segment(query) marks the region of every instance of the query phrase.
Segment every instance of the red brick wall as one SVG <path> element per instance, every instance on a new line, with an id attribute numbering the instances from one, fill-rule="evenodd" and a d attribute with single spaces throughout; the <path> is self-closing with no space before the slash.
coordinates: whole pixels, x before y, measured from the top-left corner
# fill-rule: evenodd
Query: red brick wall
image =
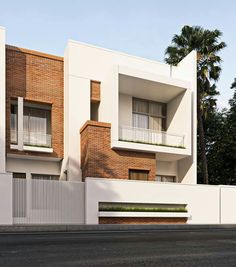
<path id="1" fill-rule="evenodd" d="M 23 154 L 44 156 L 63 157 L 63 74 L 63 58 L 29 50 L 14 47 L 10 46 L 6 46 L 6 125 L 7 129 L 6 134 L 7 141 L 6 146 L 7 153 Z M 34 101 L 41 103 L 47 103 L 52 105 L 52 141 L 53 153 L 23 152 L 10 149 L 10 101 L 11 97 L 23 97 L 25 100 Z"/>
<path id="2" fill-rule="evenodd" d="M 106 123 L 96 122 L 92 121 L 88 121 L 81 129 L 81 159 L 82 175 L 83 179 L 86 177 L 97 177 L 110 178 L 129 179 L 129 169 L 149 170 L 149 180 L 154 180 L 156 172 L 156 159 L 154 153 L 148 153 L 131 151 L 121 150 L 117 150 L 111 149 L 111 128 L 110 124 Z"/>
<path id="3" fill-rule="evenodd" d="M 140 217 L 99 217 L 99 224 L 184 224 L 188 221 L 187 220 L 186 218 L 158 218 Z"/>
<path id="4" fill-rule="evenodd" d="M 95 103 L 100 102 L 100 82 L 96 81 L 91 81 L 91 85 L 90 83 L 91 89 L 91 101 Z"/>

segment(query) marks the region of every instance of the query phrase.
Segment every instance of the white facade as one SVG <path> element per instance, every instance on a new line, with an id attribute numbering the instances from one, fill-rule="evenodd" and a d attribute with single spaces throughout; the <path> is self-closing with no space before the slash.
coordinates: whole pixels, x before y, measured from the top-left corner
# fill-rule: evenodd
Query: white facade
<path id="1" fill-rule="evenodd" d="M 192 52 L 175 67 L 165 64 L 85 44 L 70 40 L 67 45 L 64 56 L 64 158 L 60 164 L 54 160 L 48 161 L 48 157 L 38 157 L 24 156 L 13 159 L 16 164 L 12 164 L 13 160 L 11 155 L 7 155 L 7 162 L 6 164 L 5 145 L 5 29 L 0 28 L 0 109 L 0 139 L 2 150 L 0 156 L 0 171 L 18 172 L 17 170 L 19 163 L 28 171 L 28 161 L 35 160 L 30 173 L 36 173 L 43 161 L 50 165 L 48 170 L 57 170 L 57 175 L 64 179 L 81 181 L 81 173 L 80 136 L 79 131 L 86 121 L 91 119 L 90 92 L 91 81 L 101 81 L 101 100 L 99 105 L 98 114 L 99 121 L 111 123 L 111 148 L 116 149 L 151 152 L 156 154 L 156 175 L 169 176 L 174 176 L 176 182 L 180 182 L 192 184 L 196 184 L 196 52 Z M 133 123 L 132 102 L 134 98 L 163 103 L 167 106 L 166 125 L 166 132 L 151 131 L 150 129 L 134 129 Z M 18 116 L 18 146 L 12 145 L 12 148 L 20 150 L 48 153 L 52 152 L 51 148 L 27 146 L 23 145 L 23 99 L 18 96 L 18 114 L 22 114 Z M 131 138 L 134 134 L 139 136 L 145 135 L 143 142 L 137 142 Z M 150 137 L 165 143 L 164 145 L 157 145 L 149 141 Z M 49 174 L 54 175 L 54 171 Z"/>
<path id="2" fill-rule="evenodd" d="M 101 100 L 98 112 L 99 121 L 111 123 L 112 138 L 111 143 L 112 148 L 140 151 L 151 152 L 156 154 L 157 164 L 157 175 L 175 175 L 176 181 L 193 184 L 196 184 L 196 53 L 193 51 L 176 67 L 153 61 L 73 41 L 69 41 L 65 53 L 65 126 L 65 154 L 64 165 L 67 170 L 68 180 L 76 180 L 81 177 L 80 168 L 80 144 L 78 131 L 84 124 L 86 120 L 90 120 L 90 80 L 101 81 Z M 132 132 L 132 100 L 134 97 L 164 103 L 167 105 L 167 129 L 166 133 L 162 133 L 172 146 L 161 146 L 136 142 L 122 142 L 120 136 L 119 129 L 124 126 L 124 129 L 128 129 L 125 134 Z M 173 144 L 179 145 L 178 137 L 183 139 L 183 148 L 174 147 Z M 173 166 L 169 169 L 164 167 L 165 166 Z"/>

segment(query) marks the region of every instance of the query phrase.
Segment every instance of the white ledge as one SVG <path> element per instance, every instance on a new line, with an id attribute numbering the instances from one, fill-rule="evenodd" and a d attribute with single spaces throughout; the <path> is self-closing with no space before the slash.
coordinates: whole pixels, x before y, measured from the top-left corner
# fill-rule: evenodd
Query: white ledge
<path id="1" fill-rule="evenodd" d="M 47 153 L 51 153 L 53 152 L 53 148 L 41 147 L 34 146 L 30 146 L 24 145 L 23 148 L 23 150 L 27 151 L 42 152 Z"/>
<path id="2" fill-rule="evenodd" d="M 14 149 L 18 150 L 18 145 L 12 144 L 10 145 L 10 149 Z"/>
<path id="3" fill-rule="evenodd" d="M 187 212 L 110 212 L 102 211 L 104 212 L 99 212 L 99 217 L 156 217 L 177 218 L 189 218 L 190 216 L 191 215 Z"/>
<path id="4" fill-rule="evenodd" d="M 51 153 L 53 152 L 53 148 L 43 147 L 34 146 L 30 146 L 24 145 L 23 147 L 23 151 L 29 151 L 38 152 Z M 11 144 L 10 147 L 10 149 L 20 150 L 18 148 L 18 145 Z"/>

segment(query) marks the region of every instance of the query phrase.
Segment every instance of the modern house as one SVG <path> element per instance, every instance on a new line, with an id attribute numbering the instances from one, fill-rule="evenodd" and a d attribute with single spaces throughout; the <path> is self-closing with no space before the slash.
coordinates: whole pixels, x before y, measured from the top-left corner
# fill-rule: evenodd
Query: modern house
<path id="1" fill-rule="evenodd" d="M 66 48 L 64 57 L 55 56 L 12 46 L 5 44 L 2 35 L 1 40 L 1 53 L 6 55 L 1 57 L 1 101 L 0 106 L 4 109 L 1 113 L 1 147 L 5 147 L 7 151 L 1 150 L 1 171 L 13 172 L 13 177 L 32 179 L 45 179 L 82 180 L 86 177 L 96 177 L 183 183 L 196 184 L 196 178 L 196 100 L 196 62 L 195 51 L 188 55 L 177 67 L 73 41 L 69 41 Z"/>
<path id="2" fill-rule="evenodd" d="M 0 173 L 12 173 L 13 179 L 40 180 L 85 181 L 89 177 L 107 179 L 116 179 L 150 181 L 189 184 L 196 184 L 196 53 L 193 51 L 176 66 L 172 66 L 162 63 L 70 40 L 68 43 L 63 57 L 38 52 L 5 44 L 5 28 L 0 29 Z"/>

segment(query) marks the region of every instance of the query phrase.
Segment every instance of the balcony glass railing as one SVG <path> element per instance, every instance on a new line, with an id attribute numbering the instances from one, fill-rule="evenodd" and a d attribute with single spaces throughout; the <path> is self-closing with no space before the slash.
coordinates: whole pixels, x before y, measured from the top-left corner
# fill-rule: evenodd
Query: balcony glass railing
<path id="1" fill-rule="evenodd" d="M 24 136 L 23 139 L 24 145 L 36 146 L 43 147 L 51 147 L 51 135 L 49 134 L 38 132 L 24 132 Z"/>
<path id="2" fill-rule="evenodd" d="M 181 148 L 185 148 L 184 139 L 184 135 L 172 134 L 162 131 L 158 131 L 150 129 L 137 128 L 128 126 L 120 126 L 119 129 L 119 139 L 122 141 L 126 141 L 139 143 L 150 144 L 154 145 L 167 146 Z"/>
<path id="3" fill-rule="evenodd" d="M 39 132 L 31 132 L 25 131 L 23 134 L 23 144 L 27 146 L 32 146 L 45 147 L 49 147 L 49 149 L 52 145 L 51 140 L 52 138 L 50 134 L 43 133 Z M 17 131 L 15 130 L 11 130 L 11 142 L 12 144 L 16 144 L 17 142 Z"/>

